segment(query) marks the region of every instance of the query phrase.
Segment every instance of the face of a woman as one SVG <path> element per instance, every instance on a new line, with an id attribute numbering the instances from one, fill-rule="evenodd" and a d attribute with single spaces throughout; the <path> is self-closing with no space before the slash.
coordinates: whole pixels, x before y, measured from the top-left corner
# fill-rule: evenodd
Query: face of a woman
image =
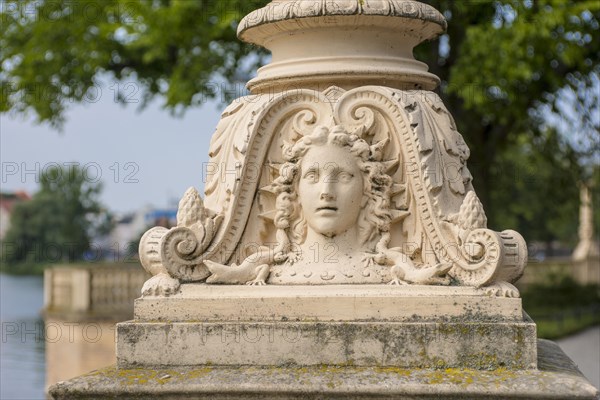
<path id="1" fill-rule="evenodd" d="M 299 201 L 308 224 L 309 228 L 320 234 L 330 237 L 339 235 L 356 225 L 360 211 L 361 202 L 363 195 L 363 178 L 354 156 L 349 153 L 348 149 L 335 145 L 312 146 L 301 160 L 298 190 Z"/>

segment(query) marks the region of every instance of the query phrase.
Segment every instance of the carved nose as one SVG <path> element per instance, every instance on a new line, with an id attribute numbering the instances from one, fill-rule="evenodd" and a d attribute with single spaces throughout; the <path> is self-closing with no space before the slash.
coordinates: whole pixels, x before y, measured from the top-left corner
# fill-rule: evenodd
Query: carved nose
<path id="1" fill-rule="evenodd" d="M 323 200 L 335 200 L 335 196 L 332 194 L 331 193 L 323 192 L 322 194 L 321 192 L 320 199 Z"/>

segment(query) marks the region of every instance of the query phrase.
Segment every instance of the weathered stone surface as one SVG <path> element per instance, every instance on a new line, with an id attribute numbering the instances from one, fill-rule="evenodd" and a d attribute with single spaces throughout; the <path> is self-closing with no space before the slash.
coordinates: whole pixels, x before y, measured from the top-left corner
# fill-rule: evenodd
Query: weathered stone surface
<path id="1" fill-rule="evenodd" d="M 116 369 L 112 367 L 91 373 L 67 382 L 60 382 L 49 389 L 51 398 L 58 400 L 68 399 L 89 400 L 117 398 L 122 399 L 206 399 L 214 400 L 269 399 L 399 399 L 574 399 L 598 399 L 599 393 L 581 374 L 573 363 L 554 342 L 539 340 L 538 351 L 538 370 L 515 371 L 504 369 L 489 371 L 466 369 L 423 369 L 340 367 L 282 367 L 278 368 L 242 367 L 183 367 L 159 369 Z"/>
<path id="2" fill-rule="evenodd" d="M 128 322 L 117 325 L 117 362 L 120 367 L 138 366 L 229 365 L 283 366 L 288 365 L 321 365 L 388 366 L 409 368 L 462 367 L 478 369 L 490 369 L 504 367 L 511 369 L 536 368 L 536 331 L 534 322 L 482 322 L 450 320 L 446 322 L 261 322 Z"/>
<path id="3" fill-rule="evenodd" d="M 414 59 L 412 49 L 420 42 L 436 37 L 444 31 L 447 25 L 443 16 L 431 6 L 410 0 L 368 0 L 356 1 L 332 0 L 325 2 L 313 2 L 302 0 L 284 2 L 274 1 L 251 13 L 242 20 L 238 28 L 238 35 L 242 40 L 265 47 L 274 55 L 272 62 L 259 69 L 257 77 L 248 82 L 248 88 L 254 93 L 270 93 L 304 87 L 313 88 L 326 85 L 323 89 L 333 84 L 343 87 L 354 87 L 373 83 L 408 89 L 425 88 L 433 91 L 439 84 L 439 78 L 428 72 L 427 65 Z"/>
<path id="4" fill-rule="evenodd" d="M 522 303 L 520 298 L 486 296 L 483 290 L 470 287 L 368 285 L 304 286 L 260 286 L 183 284 L 178 293 L 169 297 L 159 296 L 145 296 L 136 300 L 134 318 L 138 321 L 276 321 L 286 320 L 291 321 L 412 321 L 416 319 L 433 321 L 449 318 L 466 318 L 478 321 L 496 321 L 500 320 L 523 321 Z"/>
<path id="5" fill-rule="evenodd" d="M 418 367 L 465 367 L 479 369 L 503 367 L 514 369 L 536 367 L 536 325 L 523 315 L 520 298 L 485 296 L 482 289 L 463 287 L 366 285 L 271 286 L 209 285 L 185 284 L 173 297 L 146 296 L 135 301 L 135 320 L 118 324 L 117 358 L 119 366 L 246 365 L 336 365 Z"/>

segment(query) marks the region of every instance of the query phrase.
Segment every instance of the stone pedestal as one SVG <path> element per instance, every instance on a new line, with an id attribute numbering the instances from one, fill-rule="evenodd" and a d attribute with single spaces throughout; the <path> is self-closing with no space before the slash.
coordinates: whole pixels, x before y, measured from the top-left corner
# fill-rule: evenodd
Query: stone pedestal
<path id="1" fill-rule="evenodd" d="M 250 365 L 259 366 L 319 365 L 416 368 L 530 369 L 536 367 L 536 326 L 522 311 L 520 298 L 488 297 L 481 290 L 465 287 L 392 286 L 372 285 L 296 286 L 222 286 L 189 284 L 182 286 L 179 293 L 168 298 L 151 296 L 138 299 L 135 305 L 135 320 L 117 325 L 117 362 L 119 367 L 128 368 L 136 366 Z"/>
<path id="2" fill-rule="evenodd" d="M 451 287 L 356 285 L 267 287 L 184 284 L 178 293 L 170 297 L 148 296 L 135 300 L 135 319 L 118 325 L 117 365 L 51 387 L 50 394 L 53 399 L 151 398 L 160 399 L 384 399 L 388 398 L 451 399 L 491 399 L 518 398 L 531 399 L 566 398 L 595 399 L 599 394 L 555 343 L 536 339 L 535 324 L 522 312 L 521 299 L 486 296 L 481 288 Z"/>
<path id="3" fill-rule="evenodd" d="M 232 367 L 198 366 L 193 367 L 119 368 L 112 367 L 94 372 L 67 382 L 59 383 L 51 388 L 51 396 L 55 399 L 100 399 L 115 398 L 138 399 L 204 399 L 209 400 L 292 399 L 296 400 L 323 399 L 473 399 L 598 399 L 598 392 L 581 374 L 555 343 L 541 339 L 538 345 L 538 369 L 515 371 L 502 368 L 490 371 L 467 369 L 406 369 L 394 367 L 352 367 L 324 366 L 302 367 L 252 367 L 248 366 Z"/>

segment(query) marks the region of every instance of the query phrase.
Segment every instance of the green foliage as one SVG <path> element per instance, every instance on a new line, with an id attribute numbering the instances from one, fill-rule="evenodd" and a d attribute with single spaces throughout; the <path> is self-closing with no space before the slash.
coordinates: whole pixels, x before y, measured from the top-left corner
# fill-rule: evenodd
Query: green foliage
<path id="1" fill-rule="evenodd" d="M 532 284 L 522 294 L 524 309 L 538 314 L 555 310 L 576 307 L 584 307 L 597 304 L 600 305 L 600 286 L 591 284 L 587 285 L 582 285 L 573 280 L 570 276 L 559 276 L 549 277 L 548 282 Z"/>
<path id="2" fill-rule="evenodd" d="M 255 68 L 261 58 L 254 57 L 252 62 L 241 63 L 253 49 L 237 40 L 235 32 L 236 20 L 265 1 L 239 0 L 235 1 L 211 0 L 199 1 L 177 0 L 170 1 L 128 0 L 67 1 L 11 0 L 2 2 L 0 45 L 3 72 L 0 76 L 2 91 L 0 111 L 33 112 L 39 122 L 49 122 L 56 126 L 62 125 L 66 105 L 70 102 L 82 102 L 95 97 L 95 78 L 104 73 L 112 74 L 116 79 L 135 79 L 143 87 L 144 102 L 156 94 L 165 98 L 165 106 L 173 111 L 201 103 L 219 94 L 214 85 L 215 78 L 233 82 L 240 76 L 245 76 Z M 122 102 L 127 102 L 128 90 L 122 90 L 117 99 Z"/>
<path id="3" fill-rule="evenodd" d="M 567 336 L 575 334 L 587 328 L 600 324 L 599 307 L 588 312 L 584 313 L 573 310 L 569 313 L 564 315 L 560 313 L 558 318 L 550 319 L 536 319 L 537 335 L 541 338 L 552 340 L 563 338 Z"/>
<path id="4" fill-rule="evenodd" d="M 40 177 L 40 189 L 30 201 L 18 203 L 15 207 L 11 216 L 11 225 L 2 243 L 2 270 L 13 273 L 32 273 L 41 272 L 45 264 L 82 261 L 85 252 L 90 249 L 91 239 L 96 235 L 106 233 L 110 230 L 110 217 L 101 207 L 97 199 L 101 189 L 101 184 L 90 181 L 83 170 L 74 166 L 69 168 L 53 167 L 43 172 Z"/>
<path id="5" fill-rule="evenodd" d="M 555 339 L 575 333 L 587 327 L 597 325 L 600 321 L 600 285 L 581 285 L 568 276 L 554 276 L 547 282 L 532 285 L 522 292 L 523 307 L 536 323 L 538 330 L 538 336 L 547 339 Z"/>
<path id="6" fill-rule="evenodd" d="M 571 237 L 576 220 L 572 219 L 578 200 L 575 190 L 578 180 L 587 179 L 600 151 L 599 107 L 600 69 L 600 3 L 596 0 L 428 0 L 448 18 L 449 30 L 440 40 L 420 45 L 414 54 L 442 79 L 441 94 L 471 149 L 469 164 L 476 190 L 489 214 L 490 226 L 496 229 L 512 228 L 526 232 L 527 240 L 546 240 L 550 236 L 562 239 Z M 237 21 L 249 11 L 266 4 L 268 0 L 99 0 L 62 2 L 34 0 L 7 0 L 2 3 L 0 35 L 0 57 L 2 61 L 0 110 L 34 114 L 38 121 L 61 127 L 68 103 L 86 101 L 86 96 L 94 97 L 98 76 L 111 76 L 117 80 L 135 80 L 141 87 L 142 105 L 155 96 L 163 97 L 165 107 L 177 114 L 217 96 L 224 100 L 244 93 L 241 84 L 265 58 L 264 51 L 242 43 L 235 36 Z M 494 172 L 510 168 L 522 171 L 525 166 L 538 193 L 527 189 L 526 183 L 512 182 Z M 559 202 L 566 208 L 557 215 L 541 216 L 548 206 Z M 126 104 L 133 88 L 120 85 L 117 99 Z M 557 139 L 552 126 L 559 128 L 562 139 Z M 539 157 L 533 154 L 541 149 L 546 153 Z M 511 184 L 522 185 L 506 192 Z M 556 190 L 560 180 L 562 192 Z"/>
<path id="7" fill-rule="evenodd" d="M 600 5 L 597 1 L 566 1 L 562 0 L 520 1 L 504 1 L 500 2 L 494 1 L 495 12 L 486 14 L 488 21 L 465 26 L 464 39 L 458 50 L 460 55 L 450 73 L 449 80 L 452 84 L 449 88 L 450 93 L 457 93 L 462 99 L 467 110 L 475 110 L 493 124 L 504 126 L 511 124 L 518 128 L 529 126 L 515 123 L 527 121 L 522 112 L 545 100 L 544 95 L 551 95 L 566 85 L 574 85 L 591 72 L 598 71 L 598 45 L 591 42 L 597 28 Z M 479 90 L 465 93 L 462 89 L 474 84 Z M 479 8 L 486 2 L 477 2 Z M 474 2 L 468 2 L 471 9 Z"/>
<path id="8" fill-rule="evenodd" d="M 492 172 L 516 157 L 512 152 L 524 145 L 536 146 L 534 139 L 550 134 L 547 121 L 551 112 L 555 113 L 555 119 L 568 141 L 560 149 L 568 152 L 574 141 L 585 143 L 577 148 L 579 157 L 587 157 L 600 151 L 598 118 L 593 117 L 598 113 L 600 61 L 600 42 L 598 38 L 600 15 L 600 2 L 592 1 L 541 0 L 535 1 L 509 0 L 486 0 L 468 1 L 432 0 L 426 1 L 443 12 L 449 23 L 448 31 L 441 41 L 427 44 L 417 49 L 416 56 L 430 65 L 431 71 L 442 78 L 443 97 L 471 149 L 470 164 L 477 192 L 490 214 L 490 225 L 522 229 L 521 225 L 509 225 L 495 209 L 507 206 L 507 202 L 497 202 L 499 188 Z M 524 206 L 532 204 L 528 199 L 511 198 Z M 519 161 L 526 164 L 535 161 L 530 158 Z M 564 102 L 565 94 L 572 94 L 568 102 Z M 542 165 L 532 165 L 537 170 L 542 170 Z M 571 203 L 579 201 L 577 196 L 570 199 Z M 587 177 L 581 175 L 573 184 Z M 561 158 L 563 152 L 554 155 Z"/>
<path id="9" fill-rule="evenodd" d="M 489 211 L 493 221 L 500 221 L 507 227 L 519 227 L 521 234 L 530 239 L 549 243 L 559 239 L 572 245 L 576 246 L 579 209 L 579 188 L 577 184 L 582 174 L 581 168 L 577 163 L 577 158 L 573 150 L 562 142 L 556 131 L 550 130 L 543 136 L 537 137 L 529 141 L 523 137 L 511 147 L 495 165 L 491 172 L 492 182 L 503 190 L 492 191 L 492 203 L 504 205 Z M 496 229 L 504 229 L 504 226 L 495 226 Z"/>

